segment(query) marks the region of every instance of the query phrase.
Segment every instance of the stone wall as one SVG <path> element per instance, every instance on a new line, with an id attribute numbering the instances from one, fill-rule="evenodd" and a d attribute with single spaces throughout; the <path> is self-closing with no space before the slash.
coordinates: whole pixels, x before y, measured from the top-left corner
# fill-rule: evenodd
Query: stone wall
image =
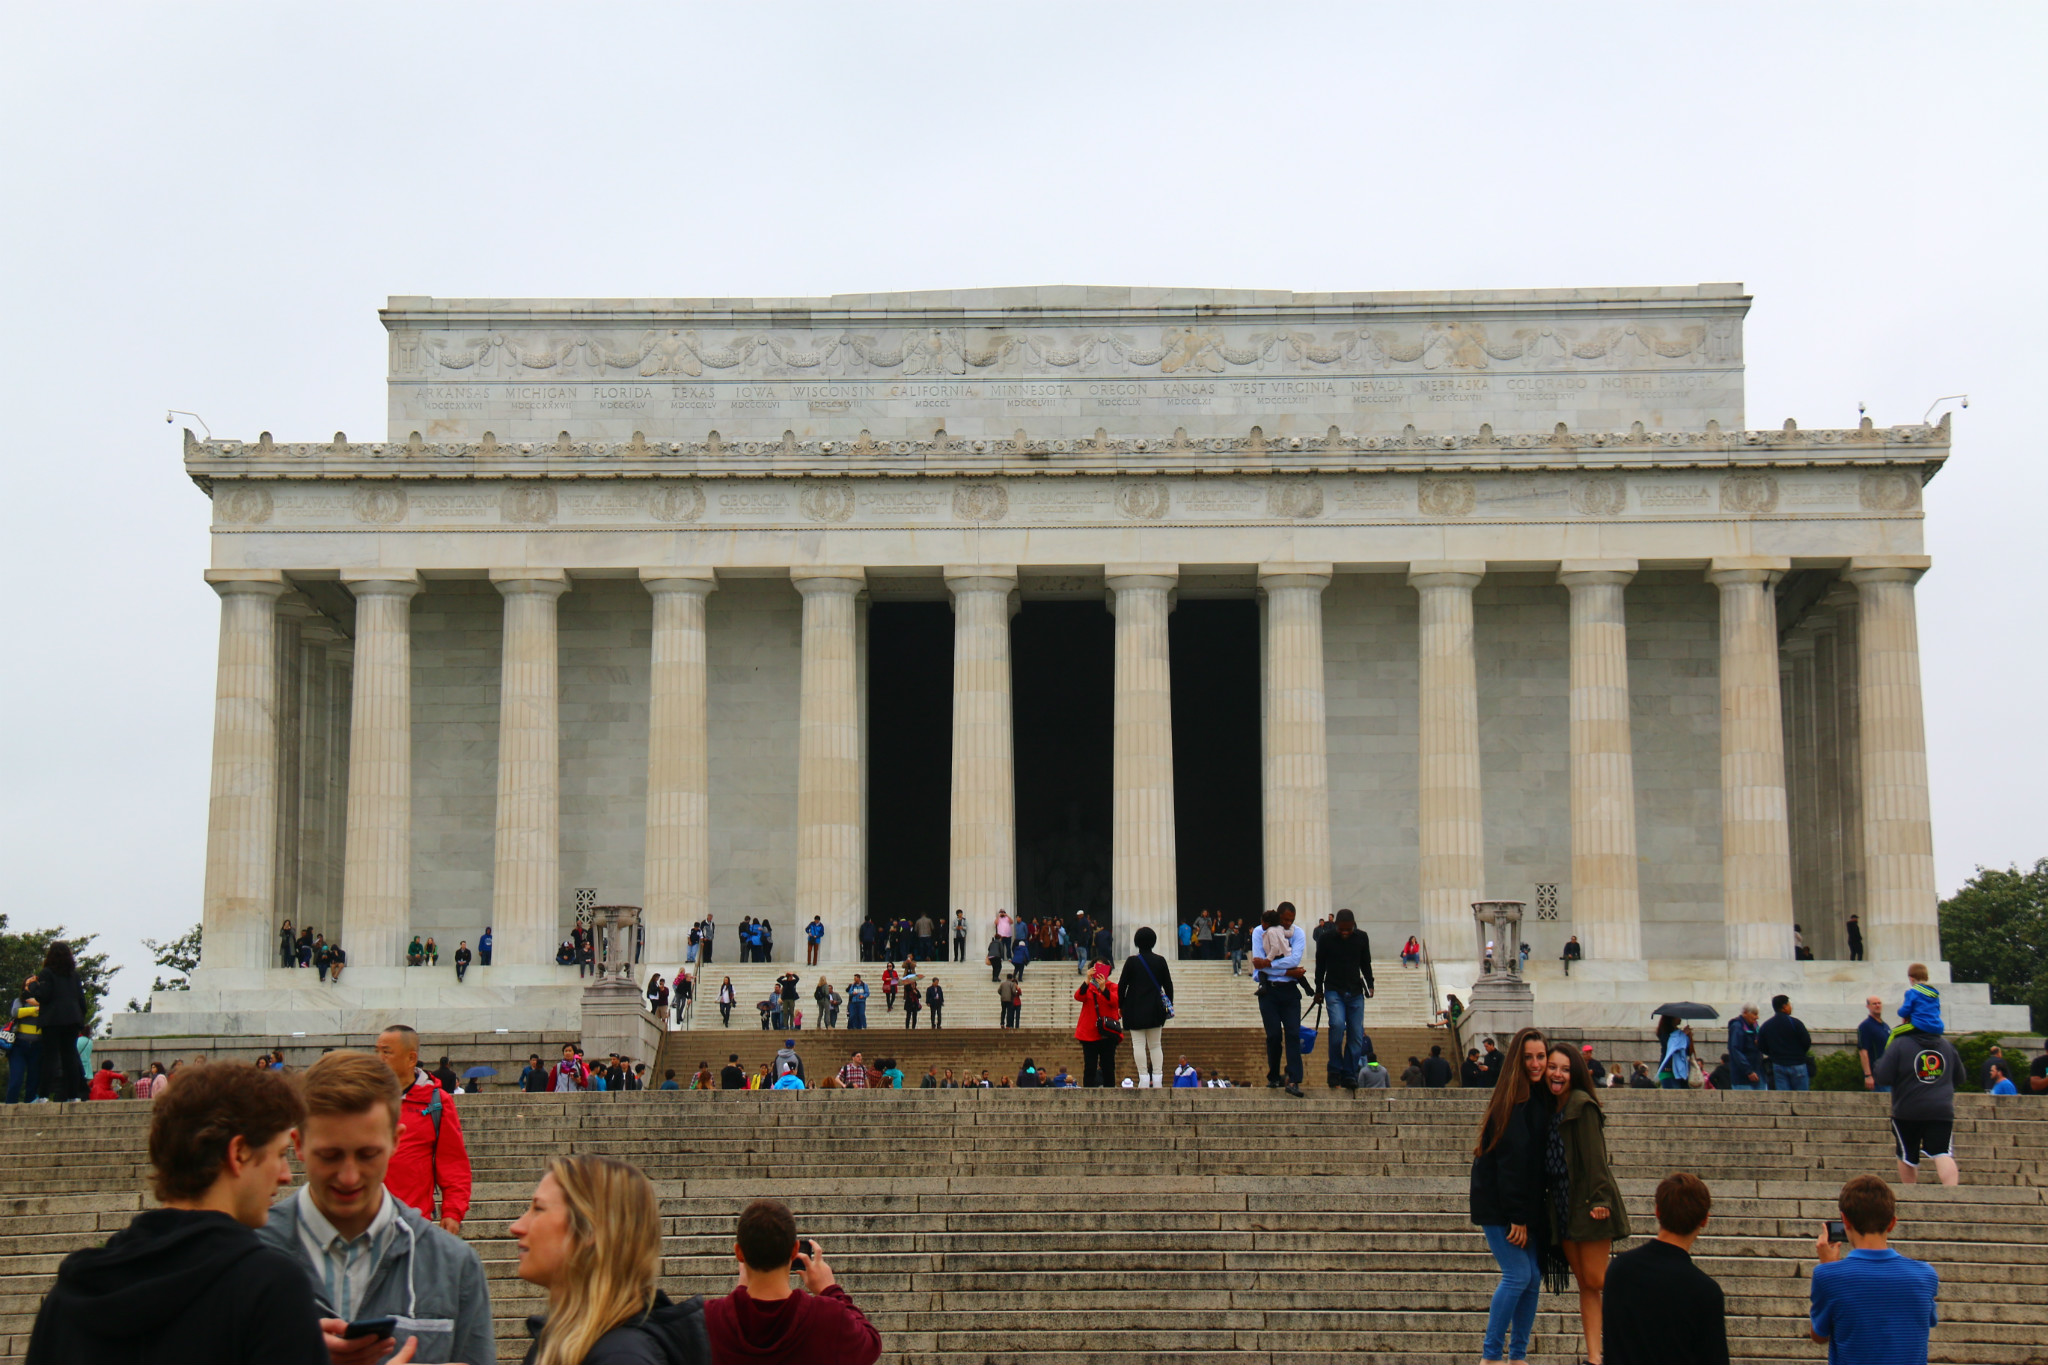
<path id="1" fill-rule="evenodd" d="M 1643 948 L 1645 958 L 1718 958 L 1726 952 L 1722 918 L 1718 591 L 1693 572 L 1646 572 L 1627 588 L 1628 642 Z"/>
<path id="2" fill-rule="evenodd" d="M 642 904 L 651 650 L 652 599 L 636 579 L 579 579 L 559 602 L 561 809 L 561 900 L 565 921 L 571 912 L 575 887 L 594 888 L 600 904 Z"/>
<path id="3" fill-rule="evenodd" d="M 1353 909 L 1384 960 L 1415 928 L 1419 893 L 1419 859 L 1417 814 L 1419 707 L 1417 595 L 1399 575 L 1339 574 L 1323 593 L 1324 639 L 1334 904 Z"/>
<path id="4" fill-rule="evenodd" d="M 742 916 L 767 916 L 778 932 L 778 947 L 787 950 L 795 930 L 797 761 L 802 603 L 787 579 L 727 579 L 707 600 L 710 813 L 710 902 L 721 931 L 715 949 L 726 961 L 737 958 L 733 930 Z"/>
<path id="5" fill-rule="evenodd" d="M 421 936 L 434 935 L 449 962 L 458 939 L 478 940 L 491 906 L 503 612 L 501 595 L 483 580 L 437 580 L 414 599 L 411 613 L 413 764 L 412 924 Z"/>

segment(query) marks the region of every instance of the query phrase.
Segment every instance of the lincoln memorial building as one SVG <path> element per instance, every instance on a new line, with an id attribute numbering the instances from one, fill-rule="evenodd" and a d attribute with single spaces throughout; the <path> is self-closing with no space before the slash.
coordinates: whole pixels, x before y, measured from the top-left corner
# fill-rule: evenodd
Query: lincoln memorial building
<path id="1" fill-rule="evenodd" d="M 185 439 L 185 471 L 210 501 L 220 640 L 200 966 L 191 986 L 118 1021 L 123 1033 L 358 1032 L 400 1008 L 423 1029 L 577 1028 L 581 983 L 554 959 L 581 902 L 644 908 L 646 970 L 674 971 L 691 925 L 715 915 L 723 961 L 742 917 L 768 918 L 786 962 L 814 915 L 827 927 L 822 963 L 852 964 L 862 918 L 966 914 L 976 963 L 996 911 L 1108 917 L 1121 955 L 1134 929 L 1294 902 L 1309 922 L 1352 908 L 1386 970 L 1411 932 L 1428 943 L 1440 987 L 1462 993 L 1478 970 L 1473 902 L 1522 900 L 1539 1024 L 1644 1027 L 1656 1003 L 1692 997 L 1728 1010 L 1784 989 L 1812 1025 L 1849 1026 L 1873 990 L 1895 1000 L 1908 962 L 1940 963 L 1916 617 L 1925 491 L 1950 454 L 1950 424 L 1815 430 L 1745 420 L 1742 286 L 1373 294 L 1053 287 L 778 299 L 481 300 L 393 297 L 387 309 L 389 426 L 382 439 Z M 343 944 L 350 966 L 338 987 L 277 965 L 284 920 Z M 2024 1012 L 1945 985 L 1950 1028 L 2024 1027 Z M 496 953 L 458 986 L 448 963 L 490 926 Z M 414 935 L 438 940 L 440 968 L 403 965 Z M 1572 934 L 1586 955 L 1566 978 L 1555 959 Z M 1854 913 L 1868 960 L 1847 960 Z"/>

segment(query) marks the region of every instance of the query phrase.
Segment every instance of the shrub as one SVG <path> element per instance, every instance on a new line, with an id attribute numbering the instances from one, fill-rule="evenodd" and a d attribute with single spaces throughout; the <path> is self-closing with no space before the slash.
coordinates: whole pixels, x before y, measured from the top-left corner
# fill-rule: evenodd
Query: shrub
<path id="1" fill-rule="evenodd" d="M 1860 1092 L 1864 1090 L 1862 1068 L 1857 1053 L 1853 1050 L 1826 1053 L 1819 1057 L 1817 1074 L 1813 1082 L 1813 1089 L 1825 1091 L 1851 1091 Z"/>

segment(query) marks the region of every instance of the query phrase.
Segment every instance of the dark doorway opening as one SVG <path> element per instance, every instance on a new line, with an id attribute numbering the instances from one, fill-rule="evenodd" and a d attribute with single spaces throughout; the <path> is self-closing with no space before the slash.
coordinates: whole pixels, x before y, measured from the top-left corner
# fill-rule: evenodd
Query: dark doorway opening
<path id="1" fill-rule="evenodd" d="M 1172 695 L 1178 903 L 1181 920 L 1192 921 L 1203 908 L 1228 920 L 1257 917 L 1264 898 L 1258 603 L 1249 599 L 1182 600 L 1168 618 Z"/>
<path id="2" fill-rule="evenodd" d="M 924 913 L 941 922 L 949 913 L 951 713 L 953 630 L 952 606 L 946 602 L 871 603 L 868 614 L 868 708 L 867 915 L 874 920 L 916 919 Z"/>
<path id="3" fill-rule="evenodd" d="M 1050 913 L 1067 919 L 1080 912 L 1105 921 L 1110 910 L 1114 670 L 1114 619 L 1100 601 L 1040 602 L 1026 602 L 1012 622 L 1013 731 L 1015 760 L 1018 912 L 1033 919 Z"/>

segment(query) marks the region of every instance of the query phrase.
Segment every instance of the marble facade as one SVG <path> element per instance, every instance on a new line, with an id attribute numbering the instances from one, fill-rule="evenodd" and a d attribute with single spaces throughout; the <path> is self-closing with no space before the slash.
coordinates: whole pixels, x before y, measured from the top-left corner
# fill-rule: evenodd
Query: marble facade
<path id="1" fill-rule="evenodd" d="M 1921 490 L 1949 456 L 1949 426 L 1745 429 L 1739 285 L 1663 289 L 1377 294 L 1046 289 L 772 300 L 390 301 L 390 429 L 384 442 L 186 441 L 186 471 L 211 498 L 221 639 L 202 965 L 190 990 L 120 1022 L 123 1032 L 344 1032 L 402 1005 L 427 1029 L 574 1027 L 577 981 L 551 964 L 579 885 L 646 908 L 650 953 L 672 965 L 691 922 L 769 914 L 784 937 L 822 915 L 828 961 L 848 961 L 866 905 L 866 602 L 920 595 L 955 604 L 950 899 L 983 919 L 1016 894 L 1008 615 L 1020 599 L 1098 590 L 1116 619 L 1112 906 L 1120 949 L 1137 925 L 1170 926 L 1178 908 L 1168 621 L 1177 593 L 1261 598 L 1266 895 L 1318 914 L 1350 905 L 1381 946 L 1423 933 L 1450 988 L 1469 978 L 1472 900 L 1527 899 L 1540 952 L 1577 932 L 1590 959 L 1570 980 L 1539 978 L 1539 1021 L 1634 1025 L 1644 995 L 1692 980 L 1729 993 L 1789 982 L 1823 1025 L 1915 960 L 1939 958 L 1912 584 L 1924 571 Z M 283 918 L 340 933 L 351 960 L 341 989 L 274 966 Z M 498 951 L 468 982 L 400 964 L 412 933 L 474 941 L 490 923 Z M 1849 968 L 1838 925 L 1860 913 L 1871 961 Z M 1963 1022 L 2015 1022 L 1958 986 Z M 1826 962 L 1792 961 L 1794 921 Z"/>

